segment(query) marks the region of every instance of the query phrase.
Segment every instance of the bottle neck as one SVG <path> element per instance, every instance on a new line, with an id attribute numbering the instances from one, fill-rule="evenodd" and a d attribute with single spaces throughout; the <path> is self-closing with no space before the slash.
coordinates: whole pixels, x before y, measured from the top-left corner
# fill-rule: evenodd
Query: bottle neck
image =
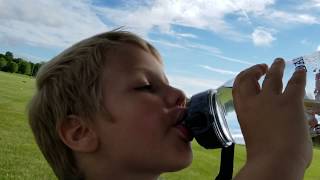
<path id="1" fill-rule="evenodd" d="M 208 149 L 218 148 L 230 146 L 232 142 L 226 135 L 223 129 L 225 124 L 221 124 L 219 118 L 221 119 L 218 114 L 216 101 L 215 97 L 216 91 L 214 90 L 209 90 L 192 96 L 188 105 L 188 113 L 186 117 L 185 122 L 186 127 L 190 130 L 197 141 L 200 145 Z"/>

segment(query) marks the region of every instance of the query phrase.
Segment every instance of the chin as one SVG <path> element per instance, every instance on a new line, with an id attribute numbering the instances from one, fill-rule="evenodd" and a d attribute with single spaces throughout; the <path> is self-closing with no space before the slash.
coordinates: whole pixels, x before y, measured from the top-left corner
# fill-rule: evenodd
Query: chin
<path id="1" fill-rule="evenodd" d="M 182 164 L 177 164 L 173 166 L 169 169 L 168 168 L 166 172 L 176 172 L 184 169 L 188 167 L 191 163 L 192 162 L 188 163 Z"/>
<path id="2" fill-rule="evenodd" d="M 171 164 L 167 166 L 169 168 L 165 170 L 167 171 L 165 172 L 173 172 L 181 170 L 188 167 L 192 162 L 193 157 L 191 152 L 191 154 L 186 157 L 182 157 L 179 159 L 176 158 Z"/>

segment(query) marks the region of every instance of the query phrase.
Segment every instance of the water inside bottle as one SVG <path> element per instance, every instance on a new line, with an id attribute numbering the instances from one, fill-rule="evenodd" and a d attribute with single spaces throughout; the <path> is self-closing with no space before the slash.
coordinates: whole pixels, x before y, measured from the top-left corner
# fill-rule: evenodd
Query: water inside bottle
<path id="1" fill-rule="evenodd" d="M 234 108 L 233 100 L 232 95 L 232 87 L 229 87 L 223 86 L 219 88 L 218 88 L 216 93 L 217 109 L 220 114 L 219 117 L 226 123 L 220 123 L 227 125 L 227 127 L 225 127 L 227 135 L 232 138 L 229 140 L 237 144 L 245 144 L 241 130 L 237 118 Z M 310 133 L 311 137 L 316 137 L 320 135 L 320 129 L 318 124 L 318 120 L 320 112 L 320 101 L 318 100 L 310 99 L 306 98 L 305 97 L 304 102 L 306 117 L 306 122 L 307 120 L 310 127 Z M 314 123 L 310 123 L 312 120 Z"/>

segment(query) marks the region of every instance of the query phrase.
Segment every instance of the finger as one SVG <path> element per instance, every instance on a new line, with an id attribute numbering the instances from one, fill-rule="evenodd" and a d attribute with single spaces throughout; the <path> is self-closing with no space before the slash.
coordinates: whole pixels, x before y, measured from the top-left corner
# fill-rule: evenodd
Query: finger
<path id="1" fill-rule="evenodd" d="M 306 71 L 303 69 L 299 69 L 295 71 L 290 80 L 289 80 L 285 90 L 284 93 L 287 96 L 289 96 L 289 98 L 300 97 L 300 99 L 304 98 L 305 93 L 306 79 Z"/>
<path id="2" fill-rule="evenodd" d="M 262 75 L 264 75 L 268 68 L 266 64 L 260 64 L 253 66 L 243 71 L 236 77 L 233 87 L 233 92 L 234 96 L 238 97 L 242 96 L 240 97 L 246 98 L 250 96 L 257 95 L 260 91 L 260 87 L 258 81 Z"/>
<path id="3" fill-rule="evenodd" d="M 262 91 L 267 92 L 279 94 L 282 93 L 283 84 L 282 81 L 283 73 L 285 66 L 284 60 L 281 58 L 277 58 L 273 63 L 266 74 L 265 78 L 262 85 Z"/>

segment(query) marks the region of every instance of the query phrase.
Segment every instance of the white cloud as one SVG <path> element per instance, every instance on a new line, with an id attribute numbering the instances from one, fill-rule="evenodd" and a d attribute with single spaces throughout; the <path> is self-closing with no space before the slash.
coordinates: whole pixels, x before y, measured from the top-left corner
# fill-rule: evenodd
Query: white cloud
<path id="1" fill-rule="evenodd" d="M 32 60 L 32 61 L 37 63 L 39 62 L 43 62 L 47 60 L 48 59 L 46 59 L 42 57 L 36 56 L 29 53 L 17 52 L 18 53 L 14 52 L 13 52 L 15 56 L 15 57 L 24 58 L 22 59 Z"/>
<path id="2" fill-rule="evenodd" d="M 205 69 L 209 70 L 213 72 L 216 72 L 222 74 L 232 75 L 236 75 L 240 72 L 229 71 L 229 70 L 220 69 L 208 66 L 209 65 L 198 65 L 201 67 Z"/>
<path id="3" fill-rule="evenodd" d="M 312 11 L 316 10 L 320 8 L 320 0 L 309 0 L 311 1 L 307 1 L 299 6 L 298 9 L 303 10 Z"/>
<path id="4" fill-rule="evenodd" d="M 255 64 L 248 61 L 243 60 L 234 58 L 221 55 L 217 54 L 213 55 L 224 60 L 231 62 L 232 62 L 248 65 L 253 65 Z"/>
<path id="5" fill-rule="evenodd" d="M 154 43 L 160 44 L 165 46 L 177 48 L 187 49 L 188 48 L 178 43 L 168 41 L 162 40 L 156 40 L 150 39 L 147 41 Z"/>
<path id="6" fill-rule="evenodd" d="M 318 45 L 317 50 L 318 51 L 320 51 L 320 45 Z"/>
<path id="7" fill-rule="evenodd" d="M 319 23 L 318 18 L 309 14 L 299 13 L 291 13 L 283 11 L 278 11 L 274 10 L 272 11 L 265 11 L 263 16 L 271 21 L 278 23 L 285 23 L 290 24 L 288 23 L 301 24 L 317 24 Z"/>
<path id="8" fill-rule="evenodd" d="M 254 63 L 248 61 L 230 57 L 226 56 L 224 56 L 220 50 L 221 49 L 216 48 L 216 47 L 200 44 L 188 42 L 182 44 L 178 42 L 172 42 L 164 40 L 158 40 L 148 39 L 148 41 L 162 45 L 170 47 L 177 48 L 193 50 L 199 50 L 209 54 L 210 55 L 218 58 L 219 59 L 224 60 L 230 62 L 242 64 L 247 65 L 254 65 Z"/>
<path id="9" fill-rule="evenodd" d="M 276 40 L 275 36 L 274 38 L 271 31 L 266 29 L 266 28 L 259 27 L 257 28 L 256 28 L 252 34 L 252 38 L 253 42 L 256 46 L 268 46 L 275 40 Z"/>
<path id="10" fill-rule="evenodd" d="M 178 42 L 173 42 L 165 40 L 160 40 L 148 39 L 148 41 L 159 44 L 171 47 L 178 48 L 193 50 L 199 50 L 207 52 L 211 55 L 216 55 L 221 54 L 221 52 L 218 48 L 211 46 L 200 44 L 189 42 L 187 42 L 181 43 L 177 41 Z"/>
<path id="11" fill-rule="evenodd" d="M 106 30 L 107 26 L 98 18 L 95 12 L 93 12 L 89 1 L 85 0 L 75 1 L 53 0 L 42 1 L 32 0 L 16 0 L 12 1 L 0 0 L 0 41 L 5 42 L 3 41 L 9 42 L 13 40 L 17 42 L 36 46 L 65 47 L 81 39 Z"/>
<path id="12" fill-rule="evenodd" d="M 210 56 L 211 55 L 221 54 L 221 51 L 217 48 L 215 47 L 202 44 L 192 43 L 186 43 L 186 47 L 190 48 L 191 49 L 195 49 L 204 51 L 209 52 Z"/>
<path id="13" fill-rule="evenodd" d="M 110 8 L 106 6 L 97 6 L 90 0 L 67 1 L 63 0 L 48 0 L 44 1 L 30 0 L 0 0 L 0 41 L 3 43 L 19 43 L 23 42 L 30 45 L 41 46 L 65 47 L 81 39 L 106 30 L 111 29 L 105 24 L 109 23 L 113 26 L 126 26 L 129 30 L 139 34 L 146 38 L 148 37 L 148 33 L 156 29 L 163 33 L 170 34 L 182 38 L 200 38 L 196 35 L 185 32 L 175 32 L 172 26 L 177 25 L 195 28 L 213 32 L 235 41 L 249 40 L 251 38 L 240 29 L 235 28 L 233 24 L 226 20 L 227 16 L 232 15 L 236 16 L 238 20 L 249 24 L 253 26 L 249 16 L 253 16 L 260 21 L 262 16 L 266 20 L 273 22 L 313 24 L 320 22 L 314 15 L 301 13 L 301 14 L 272 10 L 275 0 L 197 0 L 190 1 L 170 0 L 164 0 L 142 1 L 137 0 L 123 1 L 131 4 Z M 269 31 L 259 29 L 254 32 L 255 37 L 253 42 L 257 45 L 266 45 L 271 43 L 275 39 Z M 313 6 L 316 6 L 320 4 L 319 0 L 312 0 Z"/>
<path id="14" fill-rule="evenodd" d="M 215 89 L 222 85 L 223 83 L 222 81 L 211 79 L 199 78 L 189 77 L 177 75 L 168 75 L 169 83 L 175 87 L 182 89 L 186 94 L 189 97 L 197 93 L 204 91 L 208 89 Z"/>
<path id="15" fill-rule="evenodd" d="M 314 4 L 315 7 L 320 7 L 320 0 L 312 0 Z"/>
<path id="16" fill-rule="evenodd" d="M 236 1 L 230 0 L 219 1 L 205 0 L 183 1 L 171 0 L 156 0 L 146 5 L 137 3 L 136 6 L 124 9 L 114 9 L 103 7 L 99 7 L 95 8 L 100 12 L 100 15 L 119 25 L 126 25 L 129 27 L 145 34 L 151 29 L 156 27 L 163 33 L 172 34 L 172 25 L 178 25 L 190 27 L 212 31 L 234 40 L 243 40 L 249 38 L 243 34 L 238 30 L 234 29 L 232 25 L 225 21 L 225 16 L 231 14 L 241 14 L 239 15 L 248 18 L 247 13 L 263 11 L 266 7 L 273 4 L 275 0 L 259 0 L 255 1 L 249 0 L 240 0 Z"/>
<path id="17" fill-rule="evenodd" d="M 176 33 L 177 36 L 189 38 L 198 38 L 198 36 L 194 35 L 195 34 L 185 33 Z"/>

